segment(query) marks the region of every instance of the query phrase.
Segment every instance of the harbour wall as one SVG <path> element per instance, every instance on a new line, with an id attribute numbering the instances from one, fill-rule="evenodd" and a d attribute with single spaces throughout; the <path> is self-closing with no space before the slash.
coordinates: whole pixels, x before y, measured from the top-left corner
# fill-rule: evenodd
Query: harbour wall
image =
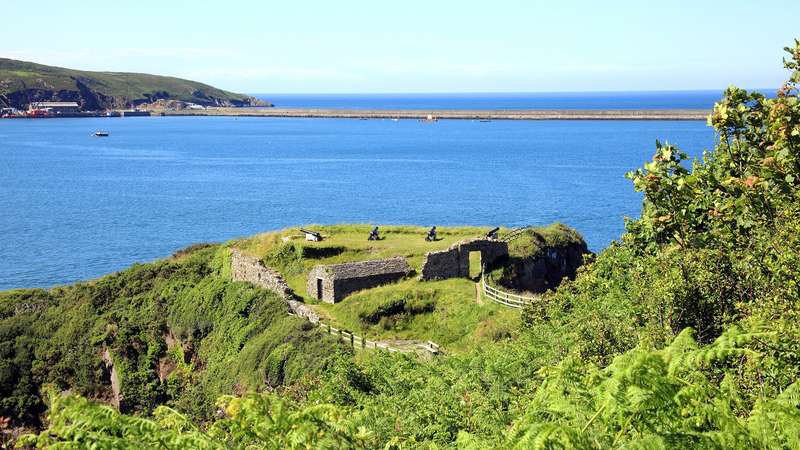
<path id="1" fill-rule="evenodd" d="M 682 109 L 668 110 L 460 110 L 362 110 L 326 109 L 249 108 L 208 108 L 201 110 L 174 110 L 154 111 L 154 114 L 169 116 L 228 116 L 261 117 L 378 119 L 407 119 L 426 120 L 430 117 L 434 119 L 489 120 L 706 120 L 711 111 Z"/>

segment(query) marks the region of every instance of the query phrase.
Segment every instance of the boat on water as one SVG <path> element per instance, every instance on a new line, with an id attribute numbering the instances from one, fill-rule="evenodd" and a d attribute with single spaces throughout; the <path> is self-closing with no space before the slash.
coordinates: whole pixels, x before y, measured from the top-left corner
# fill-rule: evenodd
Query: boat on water
<path id="1" fill-rule="evenodd" d="M 109 132 L 107 131 L 96 131 L 94 134 L 95 137 L 107 137 L 109 136 Z"/>

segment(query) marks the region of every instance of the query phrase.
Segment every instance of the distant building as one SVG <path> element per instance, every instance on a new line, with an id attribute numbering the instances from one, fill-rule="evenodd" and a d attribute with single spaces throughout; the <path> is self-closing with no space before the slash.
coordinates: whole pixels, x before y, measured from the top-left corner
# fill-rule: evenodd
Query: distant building
<path id="1" fill-rule="evenodd" d="M 29 111 L 46 111 L 52 114 L 56 114 L 75 113 L 79 112 L 79 105 L 75 102 L 32 102 L 29 106 Z"/>
<path id="2" fill-rule="evenodd" d="M 348 295 L 359 290 L 366 289 L 397 281 L 407 276 L 412 271 L 405 258 L 399 257 L 394 258 L 329 265 L 317 265 L 309 272 L 307 287 L 308 294 L 312 297 L 327 303 L 335 303 L 340 301 Z"/>

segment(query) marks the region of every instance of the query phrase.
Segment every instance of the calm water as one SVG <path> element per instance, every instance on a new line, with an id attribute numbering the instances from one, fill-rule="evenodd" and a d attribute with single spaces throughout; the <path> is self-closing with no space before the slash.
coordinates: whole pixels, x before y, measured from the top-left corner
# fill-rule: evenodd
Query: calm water
<path id="1" fill-rule="evenodd" d="M 259 98 L 269 101 L 277 107 L 290 108 L 380 109 L 578 109 L 709 109 L 722 97 L 722 90 L 696 90 L 692 91 L 653 91 L 530 93 L 415 94 L 254 94 Z M 766 96 L 773 96 L 776 89 L 757 89 Z"/>
<path id="2" fill-rule="evenodd" d="M 563 121 L 441 121 L 432 125 L 415 121 L 236 118 L 153 118 L 97 119 L 0 120 L 0 289 L 51 285 L 95 277 L 143 261 L 162 257 L 191 243 L 226 239 L 303 223 L 369 222 L 373 223 L 437 225 L 455 224 L 498 225 L 547 224 L 557 220 L 578 228 L 594 250 L 600 250 L 623 231 L 623 216 L 638 215 L 641 199 L 622 175 L 652 157 L 655 138 L 678 143 L 693 155 L 713 145 L 713 132 L 701 122 Z M 111 131 L 110 138 L 89 137 L 98 128 Z"/>

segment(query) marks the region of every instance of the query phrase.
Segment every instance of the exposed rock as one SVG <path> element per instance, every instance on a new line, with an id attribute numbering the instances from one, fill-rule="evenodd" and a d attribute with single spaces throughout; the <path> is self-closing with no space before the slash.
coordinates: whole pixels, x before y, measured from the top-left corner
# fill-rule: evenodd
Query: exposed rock
<path id="1" fill-rule="evenodd" d="M 115 408 L 119 410 L 123 400 L 123 396 L 121 392 L 121 387 L 118 374 L 114 365 L 113 359 L 109 349 L 105 348 L 102 354 L 102 360 L 104 363 L 105 367 L 109 374 L 109 378 L 113 395 L 110 402 Z"/>

